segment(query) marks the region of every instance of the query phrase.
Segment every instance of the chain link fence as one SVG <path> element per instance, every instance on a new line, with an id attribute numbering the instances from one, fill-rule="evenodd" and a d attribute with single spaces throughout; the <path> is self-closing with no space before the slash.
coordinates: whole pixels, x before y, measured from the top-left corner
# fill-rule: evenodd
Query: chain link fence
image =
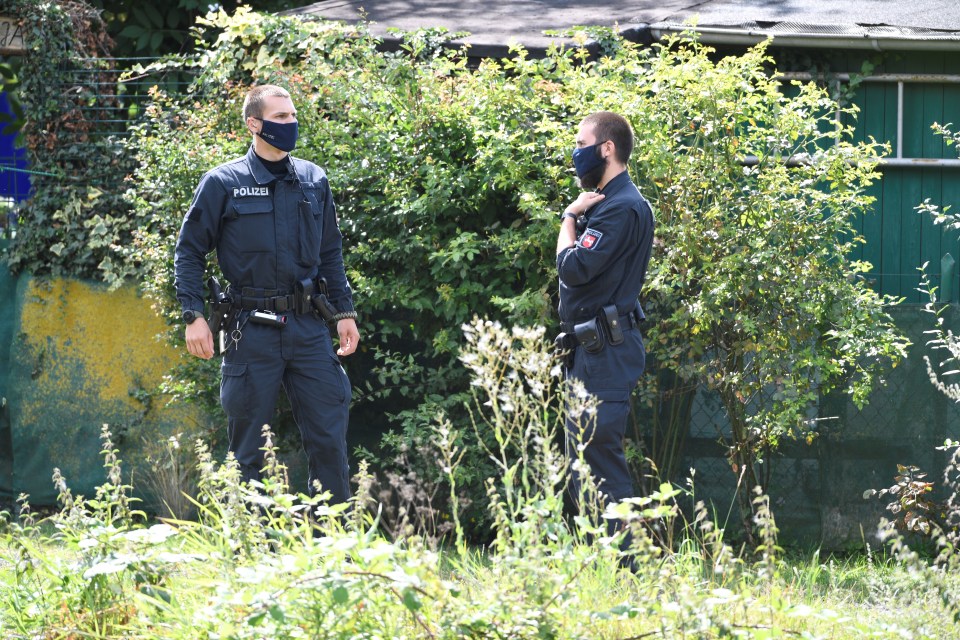
<path id="1" fill-rule="evenodd" d="M 129 125 L 144 115 L 146 106 L 152 98 L 151 92 L 156 89 L 172 94 L 184 93 L 192 80 L 191 74 L 182 70 L 163 70 L 135 71 L 140 68 L 146 68 L 156 60 L 149 58 L 86 58 L 74 60 L 71 68 L 64 73 L 59 89 L 62 95 L 73 97 L 73 101 L 87 127 L 77 129 L 78 137 L 123 137 L 127 135 Z"/>
<path id="2" fill-rule="evenodd" d="M 912 342 L 907 359 L 889 372 L 884 385 L 875 389 L 866 405 L 859 409 L 847 395 L 838 392 L 822 397 L 810 417 L 816 421 L 815 437 L 808 441 L 784 440 L 776 451 L 763 454 L 757 476 L 763 478 L 784 544 L 821 547 L 827 550 L 849 550 L 880 546 L 875 533 L 881 517 L 894 518 L 885 508 L 890 499 L 864 498 L 864 492 L 893 486 L 898 465 L 914 465 L 929 473 L 928 480 L 938 484 L 934 498 L 946 498 L 941 480 L 948 456 L 937 449 L 947 438 L 960 439 L 960 406 L 940 393 L 931 383 L 923 357 L 931 354 L 924 332 L 933 327 L 934 319 L 921 305 L 907 304 L 889 309 L 899 328 Z M 735 496 L 740 479 L 727 458 L 730 430 L 726 415 L 716 394 L 702 387 L 693 392 L 684 431 L 675 467 L 666 479 L 692 489 L 686 506 L 694 500 L 706 502 L 715 521 L 736 539 L 742 532 Z M 637 430 L 644 450 L 649 451 L 656 436 L 650 426 L 658 421 L 640 411 Z M 960 328 L 960 307 L 953 305 L 947 310 L 945 328 Z"/>
<path id="3" fill-rule="evenodd" d="M 0 237 L 10 239 L 16 232 L 19 204 L 28 198 L 31 192 L 31 176 L 46 176 L 68 180 L 73 179 L 69 167 L 86 163 L 91 152 L 90 142 L 100 140 L 99 152 L 128 153 L 119 142 L 128 135 L 130 124 L 143 117 L 154 88 L 174 93 L 183 92 L 191 81 L 190 75 L 182 71 L 156 71 L 136 73 L 129 70 L 148 66 L 155 60 L 148 58 L 83 58 L 71 61 L 70 68 L 65 70 L 55 91 L 73 106 L 66 111 L 61 127 L 54 133 L 59 154 L 60 167 L 30 166 L 25 149 L 20 146 L 17 131 L 4 131 L 0 136 Z M 108 188 L 119 185 L 125 176 L 105 176 L 97 188 Z M 13 114 L 6 94 L 0 94 L 0 113 Z"/>

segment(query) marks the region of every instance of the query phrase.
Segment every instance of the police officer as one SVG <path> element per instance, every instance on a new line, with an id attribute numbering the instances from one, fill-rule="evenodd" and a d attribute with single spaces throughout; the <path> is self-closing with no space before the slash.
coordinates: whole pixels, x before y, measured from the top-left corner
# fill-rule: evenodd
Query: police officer
<path id="1" fill-rule="evenodd" d="M 207 255 L 215 249 L 220 267 L 229 284 L 227 294 L 233 312 L 223 334 L 225 341 L 221 371 L 221 403 L 227 415 L 229 447 L 239 464 L 244 480 L 259 480 L 264 459 L 262 427 L 272 422 L 280 386 L 286 390 L 307 458 L 311 492 L 317 483 L 339 503 L 350 496 L 346 442 L 351 385 L 337 357 L 351 355 L 360 341 L 351 292 L 344 270 L 341 239 L 330 186 L 324 171 L 313 163 L 290 156 L 298 137 L 297 113 L 288 92 L 279 86 L 263 85 L 249 90 L 243 105 L 243 118 L 254 140 L 246 155 L 210 170 L 201 179 L 180 229 L 175 256 L 175 287 L 183 312 L 187 350 L 193 355 L 207 360 L 214 355 L 213 334 L 203 318 L 204 301 L 203 278 Z M 326 285 L 329 315 L 338 332 L 339 348 L 335 354 L 327 324 L 309 307 Z"/>
<path id="2" fill-rule="evenodd" d="M 622 446 L 630 408 L 629 397 L 645 367 L 645 347 L 637 324 L 644 318 L 638 299 L 650 258 L 655 224 L 651 208 L 629 177 L 627 163 L 635 143 L 632 130 L 625 117 L 606 111 L 591 114 L 580 123 L 572 159 L 581 185 L 586 190 L 563 212 L 557 245 L 561 331 L 561 340 L 572 351 L 566 371 L 567 379 L 578 379 L 599 401 L 596 417 L 570 416 L 566 426 L 569 452 L 575 452 L 577 444 L 585 444 L 584 457 L 605 500 L 618 501 L 633 495 L 633 486 Z M 581 484 L 574 473 L 572 488 L 576 498 Z"/>

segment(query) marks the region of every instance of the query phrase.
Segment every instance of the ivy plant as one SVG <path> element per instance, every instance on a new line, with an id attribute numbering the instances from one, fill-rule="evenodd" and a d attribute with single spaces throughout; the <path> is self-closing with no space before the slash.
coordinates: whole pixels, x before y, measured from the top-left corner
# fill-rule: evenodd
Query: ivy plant
<path id="1" fill-rule="evenodd" d="M 33 175 L 31 197 L 19 210 L 18 231 L 9 248 L 6 261 L 12 271 L 92 278 L 120 283 L 123 269 L 113 261 L 117 248 L 131 241 L 134 221 L 124 195 L 124 179 L 133 169 L 132 161 L 115 138 L 103 135 L 94 113 L 111 105 L 116 97 L 114 88 L 105 78 L 110 67 L 110 39 L 96 10 L 82 2 L 52 3 L 35 0 L 1 0 L 0 12 L 20 20 L 25 46 L 31 53 L 21 61 L 17 92 L 24 119 L 20 133 Z"/>

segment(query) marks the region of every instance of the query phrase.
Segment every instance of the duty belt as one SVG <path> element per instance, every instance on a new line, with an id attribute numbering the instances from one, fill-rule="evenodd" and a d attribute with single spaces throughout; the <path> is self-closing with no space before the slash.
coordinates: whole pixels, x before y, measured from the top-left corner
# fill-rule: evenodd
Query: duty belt
<path id="1" fill-rule="evenodd" d="M 327 295 L 327 287 L 325 278 L 304 279 L 295 286 L 296 292 L 278 289 L 266 289 L 250 287 L 235 288 L 229 286 L 228 293 L 234 308 L 245 310 L 257 310 L 268 311 L 282 314 L 287 312 L 306 313 L 313 310 L 310 300 L 321 294 Z"/>
<path id="2" fill-rule="evenodd" d="M 635 328 L 639 323 L 636 312 L 632 311 L 629 313 L 624 315 L 620 315 L 618 319 L 622 326 L 631 329 Z M 575 334 L 575 325 L 580 323 L 574 322 L 560 322 L 560 331 L 565 334 Z"/>
<path id="3" fill-rule="evenodd" d="M 230 292 L 234 306 L 244 310 L 261 310 L 282 313 L 294 310 L 296 299 L 294 294 L 271 289 L 261 289 L 245 287 L 240 290 L 239 294 L 234 290 Z"/>

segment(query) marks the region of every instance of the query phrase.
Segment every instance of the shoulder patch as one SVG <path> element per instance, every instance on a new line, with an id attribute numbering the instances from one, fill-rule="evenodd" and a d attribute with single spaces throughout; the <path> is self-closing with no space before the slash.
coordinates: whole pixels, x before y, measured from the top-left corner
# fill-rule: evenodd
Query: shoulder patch
<path id="1" fill-rule="evenodd" d="M 586 249 L 595 249 L 603 235 L 601 232 L 588 228 L 581 236 L 578 243 L 580 246 Z"/>

